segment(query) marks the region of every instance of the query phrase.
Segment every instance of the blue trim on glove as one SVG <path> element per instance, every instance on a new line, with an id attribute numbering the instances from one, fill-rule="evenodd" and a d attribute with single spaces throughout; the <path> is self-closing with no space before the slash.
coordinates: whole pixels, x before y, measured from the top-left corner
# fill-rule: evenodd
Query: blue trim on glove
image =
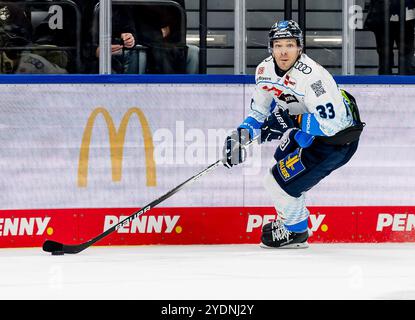
<path id="1" fill-rule="evenodd" d="M 244 121 L 239 127 L 240 128 L 247 129 L 249 132 L 251 138 L 252 138 L 258 135 L 260 133 L 258 132 L 262 125 L 263 124 L 255 119 L 255 118 L 248 116 Z"/>
<path id="2" fill-rule="evenodd" d="M 273 100 L 270 105 L 270 113 L 272 113 L 277 105 L 278 104 L 274 101 L 276 100 Z"/>

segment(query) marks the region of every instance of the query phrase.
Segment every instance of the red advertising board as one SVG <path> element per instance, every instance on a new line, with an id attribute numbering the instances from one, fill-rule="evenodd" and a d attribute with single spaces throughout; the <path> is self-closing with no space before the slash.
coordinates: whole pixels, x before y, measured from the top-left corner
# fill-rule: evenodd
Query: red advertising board
<path id="1" fill-rule="evenodd" d="M 174 208 L 156 208 L 139 217 L 97 243 L 97 245 L 135 245 L 166 244 L 230 244 L 259 243 L 261 226 L 275 218 L 275 209 L 270 207 L 176 207 Z M 97 209 L 71 209 L 1 210 L 0 215 L 0 247 L 40 247 L 47 238 L 68 244 L 74 244 L 84 242 L 96 236 L 134 212 L 138 208 L 101 208 Z M 415 207 L 310 207 L 309 228 L 314 232 L 309 242 L 324 243 L 394 242 L 415 242 Z"/>

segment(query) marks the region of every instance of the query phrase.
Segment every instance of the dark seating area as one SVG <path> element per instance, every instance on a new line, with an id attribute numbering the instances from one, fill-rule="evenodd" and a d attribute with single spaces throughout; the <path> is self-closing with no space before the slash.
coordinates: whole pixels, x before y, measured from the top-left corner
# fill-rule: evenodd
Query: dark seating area
<path id="1" fill-rule="evenodd" d="M 0 1 L 0 73 L 69 73 L 73 74 L 86 73 L 98 73 L 99 57 L 99 1 L 77 0 L 70 0 L 46 1 Z M 118 45 L 122 49 L 112 52 L 113 73 L 186 73 L 186 58 L 187 54 L 186 37 L 186 14 L 184 8 L 175 1 L 163 0 L 139 0 L 119 1 L 113 0 L 112 45 Z M 132 35 L 134 43 L 131 47 L 123 44 L 123 38 L 127 33 Z M 165 26 L 168 26 L 168 36 L 163 35 Z"/>
<path id="2" fill-rule="evenodd" d="M 135 43 L 133 47 L 113 48 L 111 63 L 114 67 L 110 72 L 139 74 L 182 73 L 232 74 L 237 73 L 254 74 L 257 61 L 268 56 L 266 34 L 273 21 L 284 19 L 286 12 L 285 3 L 292 2 L 292 18 L 304 23 L 305 40 L 307 53 L 311 57 L 324 61 L 323 66 L 336 75 L 413 74 L 415 69 L 414 45 L 415 0 L 406 0 L 404 32 L 399 24 L 400 0 L 356 0 L 346 11 L 343 0 L 321 0 L 305 1 L 305 11 L 303 19 L 297 1 L 244 0 L 244 12 L 239 12 L 235 1 L 177 0 L 113 0 L 114 19 L 113 28 L 117 25 L 116 12 L 126 10 L 133 23 L 133 35 Z M 0 2 L 0 31 L 0 73 L 98 73 L 100 64 L 97 50 L 99 42 L 99 0 L 20 0 Z M 11 7 L 17 5 L 24 11 L 29 22 L 28 32 L 21 33 L 21 28 L 9 27 Z M 236 20 L 238 16 L 244 16 L 245 25 L 237 27 Z M 383 17 L 385 3 L 390 3 L 388 19 Z M 113 35 L 114 44 L 120 43 L 120 35 Z M 244 36 L 243 55 L 241 44 L 237 41 Z M 354 26 L 349 28 L 343 21 L 348 21 Z M 25 54 L 20 68 L 21 53 Z M 244 71 L 238 70 L 244 62 Z M 28 24 L 20 19 L 23 26 Z"/>

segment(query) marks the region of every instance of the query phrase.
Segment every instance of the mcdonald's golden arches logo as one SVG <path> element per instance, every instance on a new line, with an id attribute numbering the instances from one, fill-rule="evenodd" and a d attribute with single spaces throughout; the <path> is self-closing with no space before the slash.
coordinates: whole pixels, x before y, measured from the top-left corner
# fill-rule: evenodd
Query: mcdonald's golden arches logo
<path id="1" fill-rule="evenodd" d="M 124 144 L 127 127 L 131 117 L 136 114 L 142 129 L 142 135 L 144 140 L 144 144 L 146 171 L 146 185 L 150 187 L 156 186 L 156 166 L 154 158 L 154 146 L 151 131 L 147 120 L 142 110 L 136 107 L 129 109 L 124 115 L 122 119 L 118 130 L 116 130 L 113 120 L 109 112 L 104 107 L 98 107 L 93 111 L 89 117 L 83 133 L 82 141 L 80 151 L 78 170 L 78 187 L 87 187 L 89 159 L 89 154 L 92 132 L 97 116 L 101 114 L 104 118 L 108 129 L 110 148 L 110 152 L 112 171 L 112 181 L 121 181 Z"/>

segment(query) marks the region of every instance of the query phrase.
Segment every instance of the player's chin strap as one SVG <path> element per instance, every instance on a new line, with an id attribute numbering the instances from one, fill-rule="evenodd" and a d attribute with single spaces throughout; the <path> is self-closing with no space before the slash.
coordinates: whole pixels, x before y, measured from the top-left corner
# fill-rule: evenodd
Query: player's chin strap
<path id="1" fill-rule="evenodd" d="M 126 225 L 127 225 L 133 220 L 147 212 L 179 191 L 187 185 L 192 183 L 201 177 L 219 166 L 227 158 L 216 161 L 200 172 L 180 184 L 162 196 L 141 208 L 141 209 L 136 211 L 126 218 L 97 236 L 84 243 L 73 245 L 68 245 L 51 240 L 46 240 L 43 245 L 43 250 L 50 253 L 55 254 L 57 253 L 62 254 L 66 253 L 71 254 L 79 253 L 103 238 Z M 260 135 L 259 135 L 244 145 L 244 147 L 247 147 L 253 143 L 260 141 Z"/>

